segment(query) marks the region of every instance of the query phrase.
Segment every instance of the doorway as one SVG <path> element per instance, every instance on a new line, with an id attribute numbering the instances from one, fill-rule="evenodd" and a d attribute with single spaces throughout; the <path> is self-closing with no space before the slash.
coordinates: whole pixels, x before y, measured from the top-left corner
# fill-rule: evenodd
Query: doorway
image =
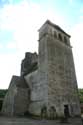
<path id="1" fill-rule="evenodd" d="M 64 113 L 65 117 L 69 117 L 70 115 L 69 110 L 69 106 L 68 105 L 64 105 Z"/>
<path id="2" fill-rule="evenodd" d="M 1 112 L 3 101 L 3 100 L 0 100 L 0 110 Z"/>

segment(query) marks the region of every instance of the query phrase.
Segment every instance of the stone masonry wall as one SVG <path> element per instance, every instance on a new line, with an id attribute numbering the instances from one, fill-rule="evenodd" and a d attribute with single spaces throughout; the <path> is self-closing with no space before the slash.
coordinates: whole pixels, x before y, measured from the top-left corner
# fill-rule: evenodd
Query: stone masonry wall
<path id="1" fill-rule="evenodd" d="M 47 23 L 46 23 L 40 28 L 39 33 L 39 63 L 40 73 L 42 73 L 42 77 L 44 74 L 44 83 L 40 80 L 42 83 L 42 85 L 46 86 L 49 88 L 45 91 L 47 92 L 46 96 L 47 100 L 47 105 L 48 111 L 49 113 L 50 108 L 53 107 L 55 108 L 56 112 L 59 116 L 63 116 L 64 114 L 64 107 L 65 105 L 68 107 L 69 113 L 71 116 L 80 115 L 80 109 L 78 96 L 77 89 L 77 84 L 74 65 L 73 59 L 72 50 L 69 39 L 70 36 L 60 30 L 60 28 Z M 66 36 L 66 41 L 65 39 Z M 78 108 L 75 108 L 76 107 Z"/>

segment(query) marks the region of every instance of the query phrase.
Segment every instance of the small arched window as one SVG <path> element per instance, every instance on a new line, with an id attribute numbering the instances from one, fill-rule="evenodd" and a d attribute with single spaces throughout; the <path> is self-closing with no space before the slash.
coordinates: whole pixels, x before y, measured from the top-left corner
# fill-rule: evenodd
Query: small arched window
<path id="1" fill-rule="evenodd" d="M 67 38 L 64 36 L 64 40 L 65 44 L 68 44 Z"/>
<path id="2" fill-rule="evenodd" d="M 60 41 L 61 40 L 62 42 L 62 35 L 59 33 L 58 37 Z"/>
<path id="3" fill-rule="evenodd" d="M 54 33 L 54 38 L 57 38 L 57 34 L 55 30 Z"/>

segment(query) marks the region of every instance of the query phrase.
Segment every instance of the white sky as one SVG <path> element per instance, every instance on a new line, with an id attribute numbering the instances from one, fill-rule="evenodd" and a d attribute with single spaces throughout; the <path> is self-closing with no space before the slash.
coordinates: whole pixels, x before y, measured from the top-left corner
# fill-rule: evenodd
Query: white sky
<path id="1" fill-rule="evenodd" d="M 83 81 L 82 77 L 83 71 L 83 65 L 82 67 L 83 61 L 82 55 L 83 53 L 83 48 L 82 50 L 83 44 L 83 36 L 82 38 L 83 30 L 83 18 L 82 14 L 80 17 L 80 21 L 73 26 L 71 28 L 70 26 L 63 15 L 61 15 L 59 11 L 58 13 L 52 8 L 51 7 L 45 10 L 45 8 L 43 8 L 43 10 L 41 5 L 37 3 L 24 0 L 18 4 L 8 4 L 3 7 L 0 11 L 0 30 L 3 31 L 12 31 L 13 33 L 13 38 L 12 40 L 5 43 L 2 43 L 0 40 L 0 88 L 8 88 L 12 75 L 19 75 L 20 73 L 20 67 L 21 61 L 24 57 L 25 56 L 24 53 L 28 51 L 32 52 L 37 51 L 38 51 L 38 30 L 44 22 L 48 19 L 52 21 L 54 23 L 60 26 L 71 35 L 71 43 L 73 47 L 74 59 L 76 69 L 76 73 L 77 77 L 78 85 L 80 88 L 83 88 Z M 83 15 L 83 10 L 81 8 L 80 13 L 82 13 Z M 70 4 L 72 4 L 72 1 L 70 0 Z"/>

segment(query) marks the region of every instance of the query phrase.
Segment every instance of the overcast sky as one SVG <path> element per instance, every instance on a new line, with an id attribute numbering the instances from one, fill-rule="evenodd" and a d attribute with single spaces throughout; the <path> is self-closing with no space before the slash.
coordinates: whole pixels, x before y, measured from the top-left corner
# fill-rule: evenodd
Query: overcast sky
<path id="1" fill-rule="evenodd" d="M 0 0 L 0 89 L 3 88 L 8 88 L 12 75 L 20 75 L 20 67 L 21 61 L 24 57 L 25 53 L 29 51 L 32 52 L 38 51 L 38 30 L 44 22 L 48 19 L 52 21 L 54 23 L 58 25 L 68 33 L 71 35 L 71 44 L 73 47 L 74 60 L 75 64 L 77 79 L 79 88 L 83 88 L 83 78 L 82 80 L 83 74 L 83 0 Z"/>

